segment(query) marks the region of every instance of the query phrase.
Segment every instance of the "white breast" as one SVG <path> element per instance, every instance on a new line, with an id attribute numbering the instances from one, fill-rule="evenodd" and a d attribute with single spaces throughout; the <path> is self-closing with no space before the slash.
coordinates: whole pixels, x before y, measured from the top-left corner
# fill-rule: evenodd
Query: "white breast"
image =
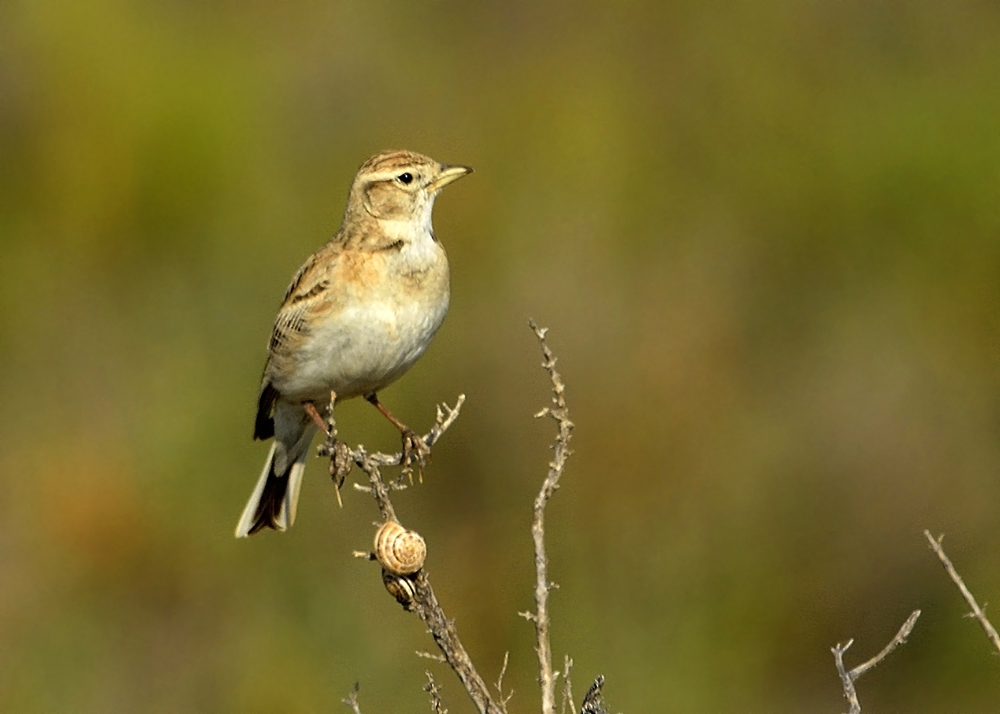
<path id="1" fill-rule="evenodd" d="M 295 400 L 328 399 L 330 391 L 336 391 L 339 399 L 365 395 L 381 390 L 403 375 L 424 352 L 443 321 L 449 305 L 448 264 L 444 250 L 430 235 L 421 231 L 421 237 L 406 242 L 400 251 L 382 254 L 386 267 L 383 278 L 358 290 L 343 309 L 314 325 L 294 361 L 296 366 L 276 388 L 287 398 Z"/>

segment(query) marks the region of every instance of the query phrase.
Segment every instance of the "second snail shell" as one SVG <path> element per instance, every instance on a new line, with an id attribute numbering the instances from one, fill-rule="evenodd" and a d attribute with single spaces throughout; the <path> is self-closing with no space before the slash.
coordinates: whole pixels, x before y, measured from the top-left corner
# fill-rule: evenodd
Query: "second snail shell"
<path id="1" fill-rule="evenodd" d="M 402 575 L 413 574 L 421 569 L 425 561 L 427 550 L 425 541 L 417 532 L 406 529 L 396 521 L 386 521 L 378 530 L 375 536 L 374 551 L 377 560 L 387 572 Z"/>

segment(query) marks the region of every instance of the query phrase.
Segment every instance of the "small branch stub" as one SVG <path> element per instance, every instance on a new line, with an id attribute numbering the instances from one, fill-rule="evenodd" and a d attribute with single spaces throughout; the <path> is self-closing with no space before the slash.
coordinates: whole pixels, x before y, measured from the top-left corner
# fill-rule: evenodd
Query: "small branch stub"
<path id="1" fill-rule="evenodd" d="M 423 566 L 426 558 L 427 550 L 425 541 L 418 533 L 407 529 L 397 522 L 391 520 L 382 524 L 376 534 L 374 544 L 374 552 L 376 559 L 388 573 L 396 575 L 408 575 L 418 572 Z"/>
<path id="2" fill-rule="evenodd" d="M 448 714 L 448 709 L 444 706 L 441 694 L 441 689 L 434 679 L 430 671 L 426 671 L 427 683 L 424 688 L 424 691 L 428 692 L 430 699 L 430 703 L 433 714 Z"/>

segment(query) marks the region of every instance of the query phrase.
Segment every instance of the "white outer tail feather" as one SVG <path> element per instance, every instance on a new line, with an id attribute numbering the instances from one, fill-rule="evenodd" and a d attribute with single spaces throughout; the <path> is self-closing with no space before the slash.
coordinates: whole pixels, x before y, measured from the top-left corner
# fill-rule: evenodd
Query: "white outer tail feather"
<path id="1" fill-rule="evenodd" d="M 275 524 L 278 531 L 285 531 L 294 523 L 305 467 L 305 463 L 314 431 L 306 428 L 305 448 L 301 448 L 290 467 L 287 477 L 289 481 Z M 273 442 L 268 456 L 254 490 L 241 516 L 235 532 L 237 538 L 247 538 L 255 523 L 259 504 L 268 480 L 272 475 L 272 468 L 277 442 Z"/>

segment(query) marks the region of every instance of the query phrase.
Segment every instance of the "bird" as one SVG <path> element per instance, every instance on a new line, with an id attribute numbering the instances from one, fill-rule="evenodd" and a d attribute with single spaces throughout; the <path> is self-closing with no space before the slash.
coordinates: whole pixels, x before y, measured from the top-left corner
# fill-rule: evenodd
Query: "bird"
<path id="1" fill-rule="evenodd" d="M 450 298 L 448 258 L 432 227 L 432 208 L 442 188 L 472 172 L 469 166 L 443 164 L 412 151 L 387 151 L 372 156 L 359 168 L 350 189 L 342 222 L 336 234 L 306 260 L 291 280 L 272 329 L 258 399 L 253 435 L 255 440 L 274 438 L 264 467 L 236 528 L 235 536 L 241 539 L 266 528 L 284 532 L 293 524 L 308 451 L 317 428 L 326 429 L 315 404 L 329 405 L 360 396 L 374 405 L 402 432 L 404 459 L 411 449 L 425 449 L 420 439 L 379 401 L 377 393 L 401 377 L 421 357 L 446 316 Z"/>

